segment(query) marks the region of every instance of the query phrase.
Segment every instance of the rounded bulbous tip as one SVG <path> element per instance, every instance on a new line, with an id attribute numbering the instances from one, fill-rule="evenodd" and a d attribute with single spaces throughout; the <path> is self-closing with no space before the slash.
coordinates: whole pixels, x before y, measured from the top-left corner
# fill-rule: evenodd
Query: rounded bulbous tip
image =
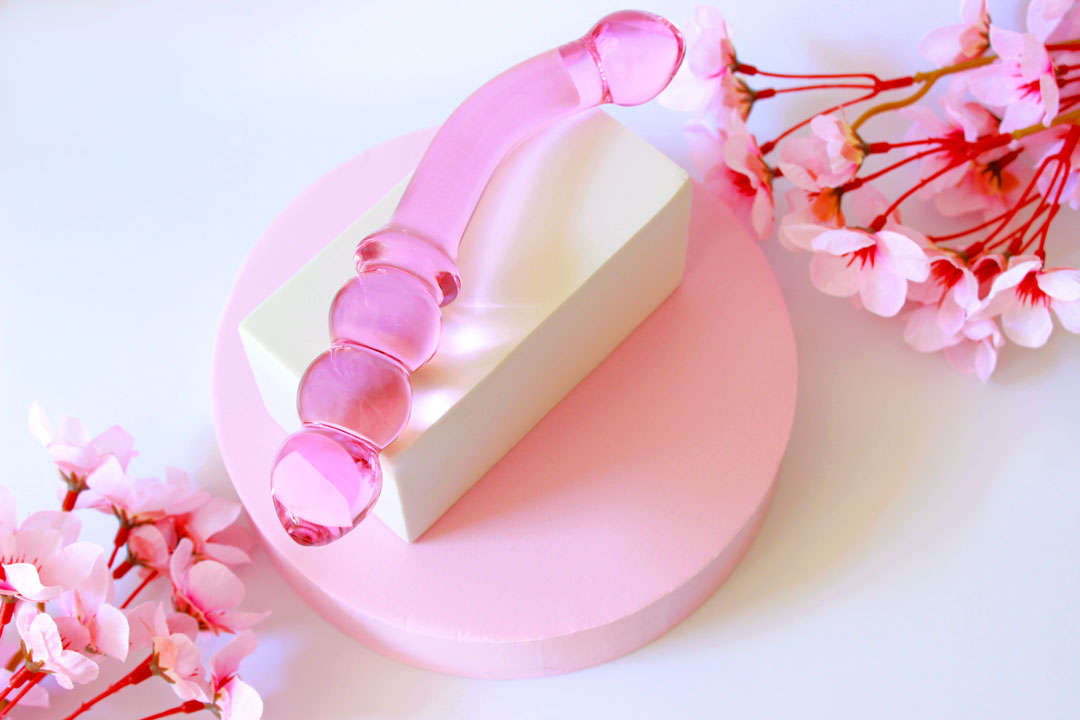
<path id="1" fill-rule="evenodd" d="M 352 527 L 346 528 L 330 527 L 307 521 L 297 516 L 278 499 L 273 497 L 273 503 L 275 511 L 281 525 L 291 539 L 298 544 L 304 546 L 319 546 L 328 544 L 338 539 L 348 532 Z"/>
<path id="2" fill-rule="evenodd" d="M 672 23 L 660 16 L 642 11 L 625 10 L 613 13 L 601 19 L 584 38 L 595 52 L 610 101 L 619 105 L 638 105 L 652 99 L 668 85 L 679 67 L 685 54 L 685 44 L 682 34 Z"/>
<path id="3" fill-rule="evenodd" d="M 325 545 L 338 539 L 353 529 L 367 514 L 379 496 L 381 489 L 381 470 L 377 451 L 358 439 L 330 428 L 307 426 L 286 439 L 276 456 L 271 474 L 271 496 L 277 517 L 289 537 L 302 546 Z"/>

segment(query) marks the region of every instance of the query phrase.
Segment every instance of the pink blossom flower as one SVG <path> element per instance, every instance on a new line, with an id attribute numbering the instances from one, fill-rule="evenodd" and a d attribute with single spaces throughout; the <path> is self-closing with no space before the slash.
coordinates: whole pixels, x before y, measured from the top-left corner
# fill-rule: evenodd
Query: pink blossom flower
<path id="1" fill-rule="evenodd" d="M 837 177 L 853 177 L 865 156 L 863 142 L 844 119 L 837 115 L 819 115 L 812 120 L 810 126 L 814 134 L 824 143 L 830 171 Z"/>
<path id="2" fill-rule="evenodd" d="M 909 299 L 926 304 L 912 317 L 920 319 L 908 324 L 908 333 L 904 338 L 918 350 L 928 352 L 940 350 L 947 344 L 942 338 L 952 339 L 960 332 L 969 316 L 980 307 L 979 281 L 963 260 L 956 253 L 935 248 L 927 248 L 926 253 L 930 262 L 930 274 L 925 282 L 910 284 L 908 292 Z M 923 327 L 923 318 L 933 321 L 934 327 Z"/>
<path id="3" fill-rule="evenodd" d="M 129 628 L 127 620 L 123 612 L 111 604 L 114 593 L 113 581 L 104 557 L 100 554 L 94 561 L 91 572 L 79 585 L 61 595 L 58 602 L 61 613 L 77 621 L 87 632 L 87 642 L 83 646 L 122 661 L 126 658 L 129 646 Z"/>
<path id="4" fill-rule="evenodd" d="M 1010 132 L 1040 123 L 1049 126 L 1058 113 L 1060 96 L 1054 66 L 1044 44 L 1032 34 L 1023 34 L 992 27 L 990 31 L 991 46 L 1000 58 L 991 65 L 971 72 L 969 88 L 977 100 L 993 107 L 1004 108 L 1004 115 L 999 128 L 1001 132 Z"/>
<path id="5" fill-rule="evenodd" d="M 1074 0 L 1031 0 L 1028 5 L 1026 17 L 1028 32 L 1045 42 L 1058 42 L 1073 39 L 1080 33 L 1080 8 Z"/>
<path id="6" fill-rule="evenodd" d="M 170 563 L 170 571 L 176 605 L 178 609 L 191 615 L 199 621 L 200 626 L 215 632 L 233 632 L 249 628 L 266 617 L 269 613 L 242 612 L 234 609 L 242 602 L 245 593 L 243 584 L 227 566 L 215 560 L 193 561 L 193 544 L 189 538 L 182 538 L 174 551 Z"/>
<path id="7" fill-rule="evenodd" d="M 724 87 L 737 63 L 729 27 L 717 9 L 699 4 L 695 9 L 693 21 L 685 33 L 688 46 L 687 61 L 683 63 L 669 85 L 658 97 L 658 101 L 664 106 L 677 111 L 692 111 L 697 119 L 710 112 L 715 113 L 731 101 L 733 89 L 730 83 Z"/>
<path id="8" fill-rule="evenodd" d="M 243 548 L 250 547 L 250 537 L 235 525 L 242 509 L 239 503 L 220 498 L 212 497 L 190 513 L 173 517 L 173 528 L 178 537 L 190 538 L 194 547 L 194 554 L 232 566 L 249 562 L 250 558 Z"/>
<path id="9" fill-rule="evenodd" d="M 778 235 L 782 245 L 791 251 L 812 250 L 811 242 L 824 229 L 833 228 L 869 226 L 875 218 L 888 208 L 889 203 L 885 196 L 872 185 L 866 184 L 858 188 L 840 193 L 832 188 L 826 188 L 819 192 L 805 192 L 796 188 L 787 194 L 789 212 L 782 218 Z M 891 220 L 898 222 L 900 217 L 895 212 Z"/>
<path id="10" fill-rule="evenodd" d="M 789 210 L 781 219 L 777 234 L 782 246 L 791 251 L 804 250 L 809 249 L 809 241 L 820 232 L 821 227 L 842 227 L 846 224 L 844 214 L 841 207 L 842 195 L 833 188 L 827 188 L 820 192 L 807 192 L 799 188 L 793 188 L 786 193 Z"/>
<path id="11" fill-rule="evenodd" d="M 759 94 L 743 80 L 733 75 L 728 74 L 722 80 L 719 93 L 712 112 L 720 127 L 730 127 L 747 120 Z"/>
<path id="12" fill-rule="evenodd" d="M 771 171 L 765 163 L 755 138 L 742 126 L 729 134 L 701 125 L 697 131 L 698 139 L 691 145 L 698 163 L 709 167 L 704 176 L 703 185 L 729 206 L 740 220 L 749 227 L 762 239 L 772 234 L 774 223 L 774 203 Z M 718 156 L 723 160 L 709 166 L 701 159 L 710 155 Z"/>
<path id="13" fill-rule="evenodd" d="M 974 374 L 985 383 L 995 369 L 999 350 L 1004 344 L 1004 340 L 996 322 L 990 319 L 967 321 L 958 337 L 960 341 L 945 348 L 944 353 L 949 364 L 957 371 L 964 374 Z"/>
<path id="14" fill-rule="evenodd" d="M 834 229 L 822 226 L 815 231 L 806 228 L 796 239 L 815 252 L 810 269 L 812 282 L 821 292 L 840 297 L 859 297 L 868 311 L 888 318 L 897 314 L 906 300 L 909 281 L 922 282 L 929 276 L 929 261 L 924 250 L 930 243 L 914 230 L 895 224 L 876 232 L 857 228 Z"/>
<path id="15" fill-rule="evenodd" d="M 1063 327 L 1073 333 L 1080 333 L 1080 271 L 1070 268 L 1043 269 L 1043 261 L 1035 255 L 1011 256 L 1007 269 L 994 278 L 987 297 L 975 316 L 978 320 L 1000 316 L 1005 333 L 1017 345 L 1034 348 L 1044 346 L 1052 332 L 1051 310 L 1056 314 Z"/>
<path id="16" fill-rule="evenodd" d="M 919 52 L 926 58 L 940 67 L 950 65 L 983 55 L 989 44 L 988 35 L 990 27 L 990 19 L 985 0 L 961 0 L 961 23 L 936 29 L 927 34 L 919 43 Z"/>
<path id="17" fill-rule="evenodd" d="M 987 217 L 999 214 L 1018 200 L 1023 187 L 1009 166 L 1016 156 L 1001 146 L 971 157 L 969 143 L 997 132 L 998 120 L 987 110 L 977 103 L 961 101 L 955 84 L 941 101 L 948 120 L 942 120 L 927 107 L 912 106 L 901 109 L 900 114 L 914 121 L 905 137 L 906 141 L 933 139 L 943 140 L 937 151 L 920 159 L 919 176 L 925 179 L 933 178 L 918 192 L 921 197 L 933 199 L 939 211 L 948 217 L 979 210 Z M 934 149 L 931 145 L 911 147 L 909 154 L 924 153 Z"/>
<path id="18" fill-rule="evenodd" d="M 711 119 L 706 118 L 689 122 L 685 127 L 685 135 L 688 142 L 690 158 L 697 178 L 702 179 L 719 164 L 723 163 L 723 149 L 724 143 L 728 136 L 728 131 L 718 125 Z"/>
<path id="19" fill-rule="evenodd" d="M 978 255 L 971 263 L 971 270 L 979 282 L 979 295 L 983 298 L 987 297 L 993 280 L 1007 267 L 1008 261 L 1003 254 L 992 252 Z"/>
<path id="20" fill-rule="evenodd" d="M 255 650 L 257 642 L 255 635 L 250 631 L 243 631 L 228 643 L 211 659 L 211 684 L 214 695 L 213 704 L 219 711 L 221 720 L 258 720 L 262 717 L 263 705 L 261 698 L 253 688 L 238 677 L 239 663 Z"/>
<path id="21" fill-rule="evenodd" d="M 129 639 L 130 649 L 136 651 L 152 647 L 154 637 L 181 634 L 194 641 L 199 631 L 198 620 L 185 613 L 168 610 L 159 602 L 146 601 L 127 611 L 126 616 L 130 629 Z"/>
<path id="22" fill-rule="evenodd" d="M 93 681 L 98 675 L 98 666 L 92 660 L 78 652 L 64 648 L 64 644 L 59 630 L 53 618 L 30 605 L 24 603 L 16 613 L 16 625 L 26 651 L 28 668 L 34 671 L 52 673 L 59 684 L 66 689 L 72 689 L 75 683 L 83 684 Z"/>
<path id="23" fill-rule="evenodd" d="M 996 366 L 998 351 L 1004 342 L 996 321 L 991 318 L 967 318 L 956 332 L 948 332 L 939 322 L 937 308 L 932 305 L 923 305 L 912 312 L 908 319 L 904 335 L 905 340 L 920 352 L 934 352 L 943 350 L 947 360 L 954 369 L 964 374 L 975 374 L 984 382 L 988 380 Z"/>
<path id="24" fill-rule="evenodd" d="M 89 632 L 76 618 L 61 615 L 52 616 L 60 635 L 64 649 L 82 653 L 87 653 L 91 640 Z"/>
<path id="25" fill-rule="evenodd" d="M 175 532 L 171 527 L 171 522 L 166 519 L 154 524 L 145 524 L 137 526 L 131 530 L 127 540 L 128 554 L 128 562 L 161 573 L 167 572 L 172 549 L 175 545 Z M 162 531 L 162 527 L 166 528 L 172 535 L 171 543 Z"/>
<path id="26" fill-rule="evenodd" d="M 864 143 L 843 118 L 833 115 L 819 115 L 810 122 L 812 136 L 789 139 L 782 146 L 780 168 L 786 178 L 799 187 L 810 192 L 819 192 L 825 188 L 838 187 L 853 180 L 865 157 L 866 152 Z"/>
<path id="27" fill-rule="evenodd" d="M 205 702 L 207 697 L 202 685 L 204 675 L 201 654 L 193 640 L 183 633 L 175 633 L 168 635 L 156 635 L 153 639 L 154 664 L 158 673 L 170 683 L 173 690 L 182 701 L 196 700 Z"/>
<path id="28" fill-rule="evenodd" d="M 0 485 L 0 567 L 4 571 L 0 575 L 0 596 L 24 599 L 35 603 L 44 602 L 56 598 L 63 592 L 74 587 L 85 579 L 94 561 L 102 552 L 100 547 L 90 542 L 72 541 L 79 533 L 79 520 L 69 513 L 45 512 L 35 513 L 17 527 L 15 502 L 9 491 Z"/>
<path id="29" fill-rule="evenodd" d="M 41 407 L 35 402 L 31 407 L 29 424 L 32 435 L 45 446 L 54 462 L 63 473 L 82 479 L 95 469 L 107 458 L 114 457 L 122 468 L 126 468 L 130 460 L 135 454 L 133 450 L 133 438 L 117 425 L 91 439 L 79 420 L 63 416 L 54 431 Z"/>
<path id="30" fill-rule="evenodd" d="M 1030 169 L 1015 162 L 1006 162 L 1008 155 L 1003 158 L 986 160 L 977 159 L 964 168 L 965 172 L 957 184 L 940 190 L 933 198 L 934 205 L 944 216 L 953 217 L 972 212 L 980 212 L 985 220 L 1000 216 L 1019 202 L 1030 178 Z"/>
<path id="31" fill-rule="evenodd" d="M 90 492 L 80 496 L 79 507 L 93 507 L 117 514 L 125 525 L 131 526 L 154 521 L 168 515 L 181 514 L 190 512 L 209 499 L 209 494 L 191 483 L 186 473 L 173 468 L 167 469 L 165 479 L 149 478 L 133 478 L 127 475 L 116 458 L 108 458 L 87 478 L 86 483 Z"/>

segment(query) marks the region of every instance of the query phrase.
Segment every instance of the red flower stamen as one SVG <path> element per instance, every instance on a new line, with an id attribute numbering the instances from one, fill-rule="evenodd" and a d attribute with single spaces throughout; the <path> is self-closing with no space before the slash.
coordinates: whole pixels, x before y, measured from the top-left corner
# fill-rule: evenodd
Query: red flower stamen
<path id="1" fill-rule="evenodd" d="M 951 262 L 945 259 L 939 259 L 932 262 L 930 272 L 933 279 L 941 286 L 946 289 L 952 288 L 955 285 L 963 278 L 963 271 Z"/>
<path id="2" fill-rule="evenodd" d="M 1032 306 L 1040 305 L 1045 306 L 1049 306 L 1050 298 L 1040 288 L 1037 281 L 1037 272 L 1031 271 L 1023 278 L 1016 288 L 1016 296 L 1023 302 Z"/>
<path id="3" fill-rule="evenodd" d="M 847 254 L 849 255 L 848 266 L 852 266 L 856 261 L 860 261 L 860 269 L 865 267 L 868 263 L 871 267 L 875 267 L 876 257 L 876 250 L 877 248 L 876 243 Z"/>

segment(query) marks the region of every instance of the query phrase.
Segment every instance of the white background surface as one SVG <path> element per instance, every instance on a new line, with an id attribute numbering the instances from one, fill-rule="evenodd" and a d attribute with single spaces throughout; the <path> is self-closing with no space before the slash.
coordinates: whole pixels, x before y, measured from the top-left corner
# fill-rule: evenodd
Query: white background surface
<path id="1" fill-rule="evenodd" d="M 811 289 L 804 256 L 789 255 L 772 240 L 764 246 L 788 298 L 800 353 L 800 405 L 773 507 L 756 545 L 725 587 L 689 620 L 646 648 L 603 667 L 539 681 L 483 682 L 432 674 L 382 658 L 341 636 L 295 598 L 262 557 L 243 572 L 254 607 L 273 607 L 246 674 L 267 698 L 267 718 L 1080 718 L 1080 455 L 1078 429 L 1080 340 L 1059 330 L 1042 351 L 1008 348 L 990 385 L 952 373 L 939 357 L 917 355 L 903 346 L 898 325 L 858 312 Z M 234 277 L 259 234 L 297 193 L 342 161 L 391 136 L 439 123 L 469 91 L 512 63 L 577 36 L 617 2 L 355 2 L 0 0 L 0 480 L 14 489 L 24 511 L 53 502 L 54 478 L 43 452 L 25 432 L 28 405 L 37 398 L 54 414 L 77 414 L 94 430 L 119 422 L 135 434 L 141 454 L 134 469 L 152 475 L 170 464 L 193 471 L 204 484 L 229 493 L 210 422 L 210 361 L 215 328 Z M 863 69 L 896 74 L 924 67 L 913 47 L 923 32 L 957 17 L 952 2 L 783 2 L 728 4 L 742 59 L 776 71 Z M 685 159 L 678 118 L 657 106 L 619 111 L 618 116 L 672 156 Z M 174 704 L 168 689 L 151 682 L 87 717 L 138 717 Z M 778 129 L 795 117 L 799 102 L 755 108 L 754 128 Z M 647 7 L 681 22 L 690 16 L 690 3 L 654 2 Z M 996 20 L 1016 27 L 1020 12 L 1012 3 L 991 2 Z M 96 517 L 89 524 L 103 542 L 109 525 Z"/>

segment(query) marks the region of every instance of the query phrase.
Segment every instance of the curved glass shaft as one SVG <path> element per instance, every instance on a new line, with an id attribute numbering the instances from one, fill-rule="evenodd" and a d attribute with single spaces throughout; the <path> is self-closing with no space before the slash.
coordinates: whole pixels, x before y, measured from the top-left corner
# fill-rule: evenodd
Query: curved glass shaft
<path id="1" fill-rule="evenodd" d="M 270 482 L 277 515 L 291 538 L 302 544 L 324 544 L 340 537 L 361 521 L 377 500 L 381 486 L 379 453 L 405 429 L 411 406 L 410 375 L 436 352 L 441 328 L 440 306 L 453 301 L 461 284 L 455 260 L 460 242 L 485 188 L 502 158 L 521 141 L 559 119 L 606 102 L 632 106 L 648 101 L 667 86 L 684 57 L 684 43 L 677 29 L 658 15 L 623 10 L 603 18 L 584 37 L 520 63 L 478 89 L 447 119 L 430 144 L 388 225 L 362 240 L 357 249 L 357 276 L 342 288 L 331 307 L 332 347 L 312 363 L 301 382 L 297 405 L 304 428 L 287 439 L 278 452 Z"/>

